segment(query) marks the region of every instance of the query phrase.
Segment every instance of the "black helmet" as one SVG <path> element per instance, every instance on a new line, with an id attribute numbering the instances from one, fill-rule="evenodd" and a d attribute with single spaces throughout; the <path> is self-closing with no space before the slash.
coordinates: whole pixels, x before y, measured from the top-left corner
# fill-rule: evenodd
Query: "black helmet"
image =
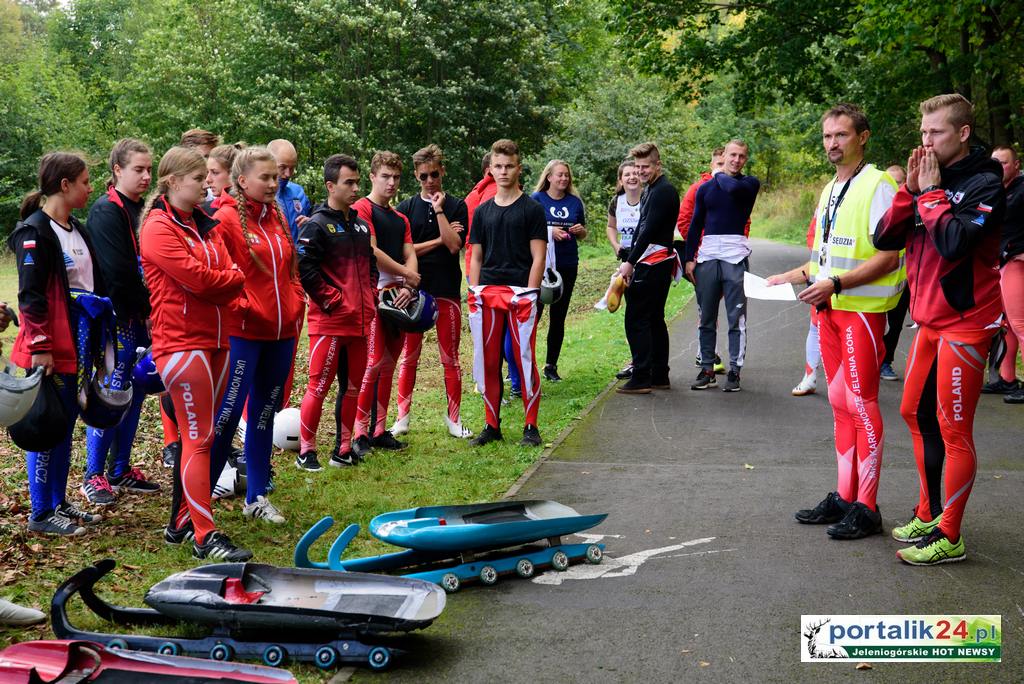
<path id="1" fill-rule="evenodd" d="M 382 291 L 378 308 L 378 313 L 401 330 L 407 332 L 424 332 L 434 326 L 438 317 L 438 313 L 435 300 L 430 294 L 422 291 L 417 291 L 412 300 L 405 308 L 398 308 L 394 306 L 394 299 L 398 292 L 398 288 L 389 288 Z"/>
<path id="2" fill-rule="evenodd" d="M 546 268 L 544 274 L 541 285 L 540 298 L 541 304 L 550 305 L 556 302 L 562 297 L 563 291 L 563 283 L 562 278 L 558 271 L 552 268 Z"/>
<path id="3" fill-rule="evenodd" d="M 35 398 L 30 408 L 23 418 L 8 428 L 9 435 L 17 446 L 27 451 L 43 452 L 52 449 L 63 440 L 69 429 L 69 416 L 61 400 L 56 384 L 55 376 L 41 376 Z M 35 369 L 34 374 L 40 373 L 42 369 Z"/>
<path id="4" fill-rule="evenodd" d="M 132 402 L 133 392 L 131 384 L 120 390 L 111 388 L 104 375 L 97 372 L 82 390 L 78 393 L 78 401 L 82 420 L 87 426 L 99 429 L 113 428 L 119 424 L 127 412 Z"/>

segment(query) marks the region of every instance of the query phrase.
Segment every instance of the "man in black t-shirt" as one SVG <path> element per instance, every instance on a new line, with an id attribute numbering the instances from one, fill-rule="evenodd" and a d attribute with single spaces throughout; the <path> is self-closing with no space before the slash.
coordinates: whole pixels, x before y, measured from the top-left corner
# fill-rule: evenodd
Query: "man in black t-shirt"
<path id="1" fill-rule="evenodd" d="M 422 191 L 398 204 L 397 211 L 408 218 L 420 275 L 420 289 L 434 296 L 438 312 L 436 329 L 447 397 L 446 428 L 453 437 L 472 438 L 472 432 L 461 425 L 460 413 L 462 384 L 459 351 L 461 332 L 461 295 L 462 273 L 459 254 L 464 242 L 468 216 L 466 204 L 462 199 L 447 194 L 441 189 L 445 173 L 442 150 L 432 143 L 413 154 L 414 171 Z M 409 432 L 411 402 L 423 340 L 423 333 L 406 332 L 398 381 L 398 416 L 390 431 L 394 436 Z"/>
<path id="2" fill-rule="evenodd" d="M 487 425 L 472 442 L 476 447 L 502 438 L 500 427 L 500 405 L 502 386 L 500 364 L 505 324 L 510 328 L 514 360 L 521 374 L 525 422 L 521 445 L 538 447 L 542 442 L 537 426 L 540 395 L 540 382 L 535 359 L 535 338 L 539 295 L 546 255 L 547 229 L 544 211 L 541 205 L 524 194 L 519 187 L 521 168 L 518 147 L 513 141 L 503 139 L 492 144 L 490 172 L 498 188 L 495 198 L 481 204 L 475 211 L 470 243 L 474 245 L 470 262 L 468 305 L 470 328 L 474 345 L 474 377 L 484 399 Z"/>

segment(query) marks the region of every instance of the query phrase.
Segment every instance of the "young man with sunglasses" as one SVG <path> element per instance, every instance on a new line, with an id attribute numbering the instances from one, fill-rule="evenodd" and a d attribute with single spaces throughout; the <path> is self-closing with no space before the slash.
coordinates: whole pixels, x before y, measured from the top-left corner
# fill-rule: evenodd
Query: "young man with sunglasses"
<path id="1" fill-rule="evenodd" d="M 422 191 L 398 204 L 397 211 L 408 218 L 421 279 L 420 289 L 434 296 L 438 311 L 436 331 L 447 397 L 446 427 L 449 434 L 458 438 L 472 438 L 472 432 L 463 426 L 460 418 L 461 396 L 461 370 L 459 356 L 461 329 L 461 295 L 462 273 L 459 255 L 465 241 L 465 228 L 468 224 L 468 211 L 465 201 L 443 192 L 442 184 L 445 173 L 443 153 L 437 145 L 431 144 L 417 151 L 412 157 L 415 176 Z M 406 333 L 398 381 L 398 416 L 390 431 L 397 436 L 409 432 L 412 395 L 423 342 L 423 333 Z"/>

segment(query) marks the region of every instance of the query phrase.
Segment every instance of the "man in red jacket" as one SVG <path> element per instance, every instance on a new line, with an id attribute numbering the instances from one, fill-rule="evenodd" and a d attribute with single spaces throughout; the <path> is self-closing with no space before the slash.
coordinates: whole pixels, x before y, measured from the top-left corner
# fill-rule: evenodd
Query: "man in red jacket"
<path id="1" fill-rule="evenodd" d="M 906 249 L 911 318 L 920 325 L 908 361 L 901 411 L 910 431 L 920 478 L 919 500 L 910 523 L 892 530 L 895 539 L 918 544 L 896 552 L 901 561 L 920 566 L 963 560 L 967 556 L 960 528 L 965 506 L 973 484 L 977 463 L 973 437 L 973 419 L 981 388 L 986 357 L 994 330 L 1000 325 L 1001 301 L 998 266 L 1001 223 L 1006 208 L 1001 166 L 982 148 L 969 145 L 975 117 L 972 104 L 958 93 L 933 97 L 920 104 L 922 145 L 913 150 L 908 160 L 906 181 L 876 228 L 874 243 L 879 250 Z M 946 502 L 940 497 L 944 465 Z"/>

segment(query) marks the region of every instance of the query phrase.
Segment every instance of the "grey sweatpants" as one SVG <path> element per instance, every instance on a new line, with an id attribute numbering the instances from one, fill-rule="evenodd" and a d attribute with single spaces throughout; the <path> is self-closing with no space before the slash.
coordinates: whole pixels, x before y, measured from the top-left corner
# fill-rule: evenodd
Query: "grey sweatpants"
<path id="1" fill-rule="evenodd" d="M 746 322 L 747 300 L 744 292 L 743 275 L 748 269 L 748 259 L 736 264 L 714 259 L 696 264 L 694 273 L 696 298 L 700 313 L 699 332 L 699 342 L 702 368 L 709 370 L 713 368 L 716 346 L 719 302 L 724 296 L 729 328 L 730 370 L 738 372 L 744 363 L 746 340 Z"/>

